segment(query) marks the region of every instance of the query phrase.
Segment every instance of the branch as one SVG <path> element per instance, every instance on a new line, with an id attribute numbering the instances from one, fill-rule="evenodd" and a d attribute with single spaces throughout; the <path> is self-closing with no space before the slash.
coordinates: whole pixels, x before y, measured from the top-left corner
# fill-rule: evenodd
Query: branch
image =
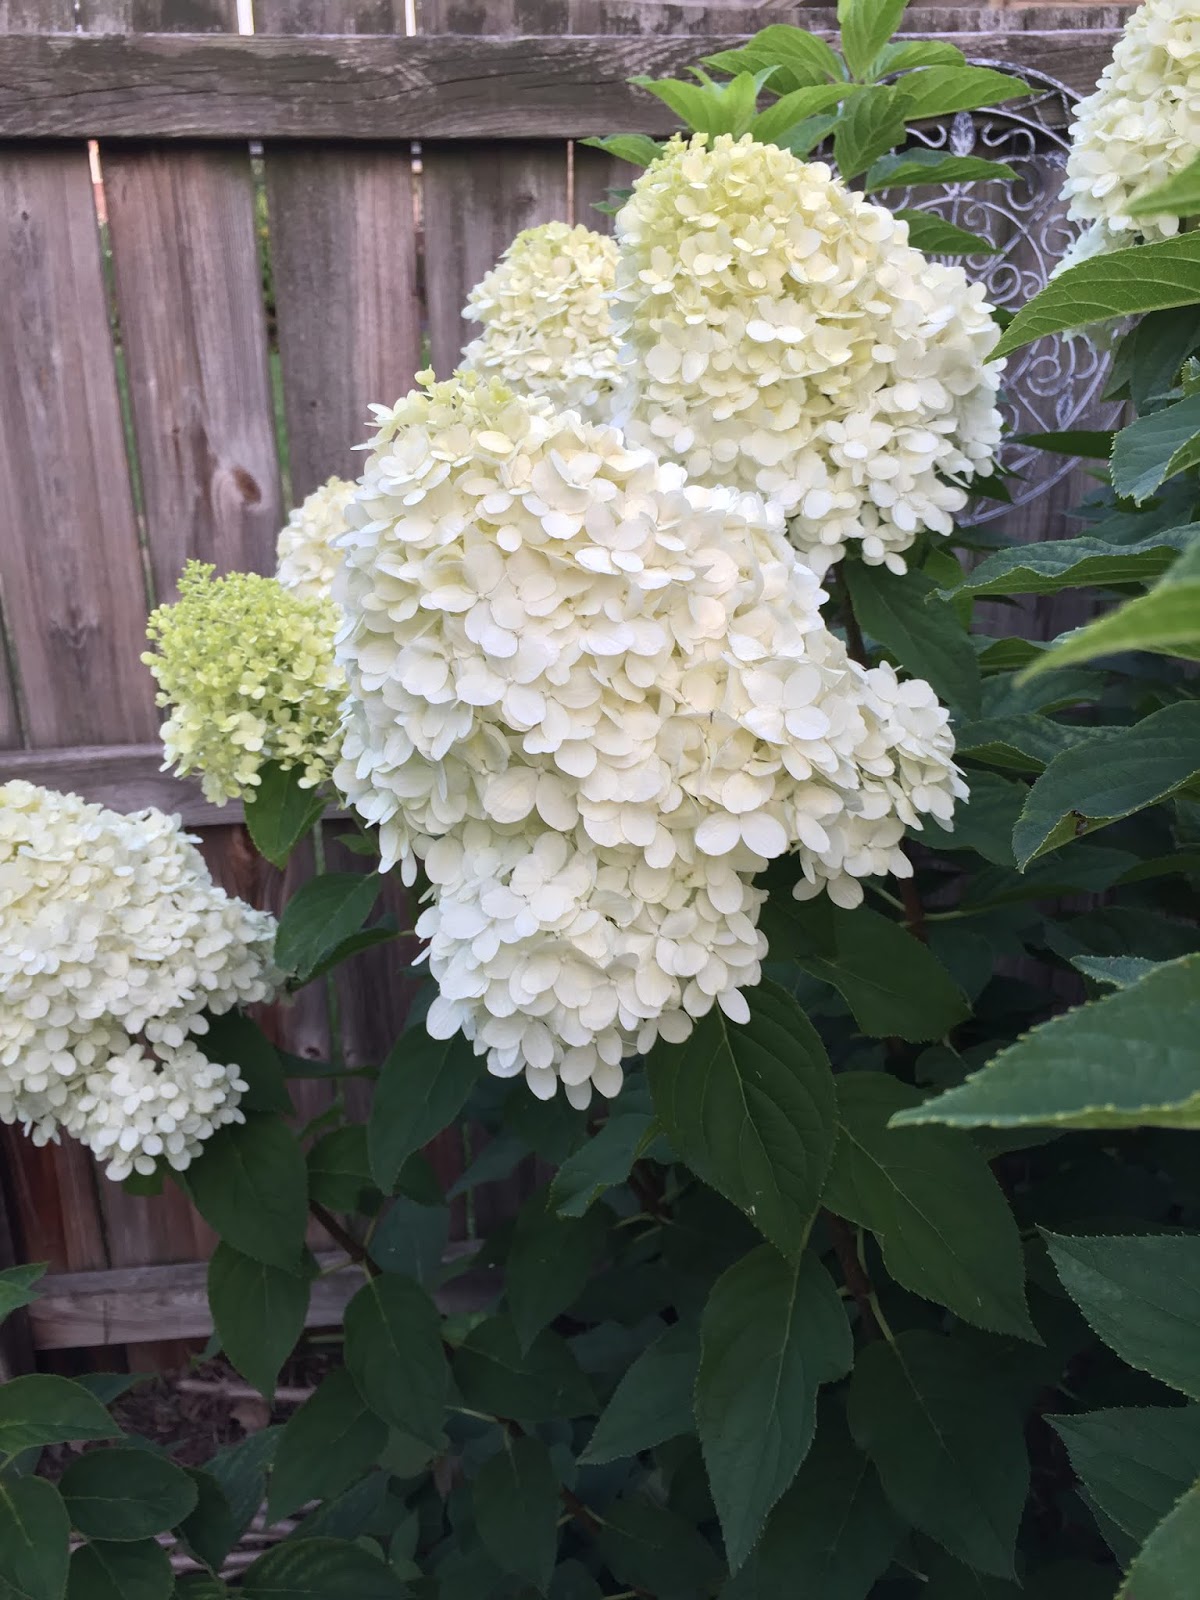
<path id="1" fill-rule="evenodd" d="M 854 1233 L 846 1219 L 826 1209 L 823 1213 L 846 1286 L 857 1306 L 868 1337 L 874 1338 L 883 1337 L 883 1331 L 876 1316 L 873 1286 L 859 1258 Z"/>
<path id="2" fill-rule="evenodd" d="M 351 1260 L 362 1267 L 370 1278 L 380 1276 L 380 1270 L 371 1258 L 363 1244 L 357 1239 L 319 1202 L 310 1201 L 309 1208 L 311 1214 L 332 1238 L 347 1254 Z"/>

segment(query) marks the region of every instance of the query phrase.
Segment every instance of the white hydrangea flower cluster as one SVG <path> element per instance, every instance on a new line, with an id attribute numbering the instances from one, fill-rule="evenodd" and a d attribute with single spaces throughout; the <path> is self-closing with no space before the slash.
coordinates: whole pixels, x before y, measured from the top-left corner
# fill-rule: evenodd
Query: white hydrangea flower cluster
<path id="1" fill-rule="evenodd" d="M 604 421 L 619 374 L 616 339 L 608 299 L 616 279 L 617 246 L 612 239 L 580 225 L 552 222 L 520 232 L 498 263 L 471 292 L 463 316 L 482 323 L 484 331 L 465 348 L 463 367 L 499 377 L 516 392 L 547 398 L 558 408 L 578 410 L 585 420 Z"/>
<path id="2" fill-rule="evenodd" d="M 177 820 L 152 809 L 128 816 L 20 781 L 0 785 L 0 1122 L 21 1124 L 39 1145 L 66 1131 L 107 1162 L 111 1179 L 152 1172 L 160 1160 L 181 1171 L 219 1126 L 243 1119 L 237 1105 L 246 1086 L 236 1065 L 209 1062 L 194 1041 L 208 1027 L 203 1015 L 271 998 L 280 979 L 272 964 L 276 921 L 220 890 Z"/>
<path id="3" fill-rule="evenodd" d="M 304 599 L 323 599 L 329 595 L 337 563 L 337 554 L 331 540 L 344 529 L 346 509 L 355 491 L 355 483 L 332 476 L 290 512 L 288 522 L 278 535 L 276 579 L 281 586 Z"/>
<path id="4" fill-rule="evenodd" d="M 946 535 L 968 496 L 957 480 L 991 473 L 1002 426 L 995 403 L 1002 363 L 987 360 L 1000 335 L 980 285 L 970 283 L 961 268 L 934 263 L 908 244 L 907 224 L 845 187 L 826 167 L 750 138 L 678 136 L 638 179 L 616 222 L 620 249 L 613 305 L 625 379 L 612 415 L 630 439 L 685 467 L 692 482 L 758 491 L 789 514 L 791 537 L 820 576 L 856 540 L 866 562 L 904 572 L 903 553 L 924 528 Z"/>
<path id="5" fill-rule="evenodd" d="M 461 1028 L 500 1076 L 524 1072 L 534 1092 L 548 1097 L 561 1079 L 574 1105 L 620 1087 L 621 1060 L 662 1038 L 681 1039 L 715 1002 L 736 1021 L 749 1014 L 740 989 L 757 982 L 765 944 L 755 925 L 761 896 L 751 881 L 772 857 L 799 853 L 803 896 L 825 889 L 843 906 L 859 902 L 864 875 L 910 872 L 899 839 L 926 812 L 948 821 L 961 785 L 945 713 L 925 683 L 898 683 L 890 669 L 863 670 L 822 623 L 819 581 L 787 542 L 780 512 L 756 495 L 689 485 L 682 469 L 628 444 L 616 428 L 591 425 L 470 372 L 379 411 L 380 429 L 348 519 L 335 595 L 344 615 L 337 651 L 350 685 L 336 784 L 368 822 L 379 824 L 385 867 L 399 860 L 408 882 L 424 857 L 433 899 L 419 923 L 441 991 L 428 1024 L 441 1037 Z"/>
<path id="6" fill-rule="evenodd" d="M 1077 105 L 1063 194 L 1070 199 L 1070 217 L 1091 223 L 1062 265 L 1074 264 L 1097 254 L 1175 235 L 1181 220 L 1173 215 L 1130 217 L 1129 206 L 1190 164 L 1200 147 L 1200 10 L 1194 0 L 1147 0 L 1130 18 L 1094 93 Z"/>

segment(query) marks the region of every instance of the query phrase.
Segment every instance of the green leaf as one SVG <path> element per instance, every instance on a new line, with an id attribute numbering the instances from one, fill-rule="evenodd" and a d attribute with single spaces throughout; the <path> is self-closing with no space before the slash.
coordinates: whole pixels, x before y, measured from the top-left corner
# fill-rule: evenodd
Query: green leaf
<path id="1" fill-rule="evenodd" d="M 1200 458 L 1200 395 L 1192 395 L 1160 410 L 1138 418 L 1116 435 L 1113 445 L 1111 475 L 1114 488 L 1118 494 L 1140 504 L 1152 496 L 1165 480 L 1195 464 Z"/>
<path id="2" fill-rule="evenodd" d="M 289 1516 L 312 1499 L 331 1500 L 364 1474 L 380 1456 L 387 1443 L 387 1425 L 366 1406 L 350 1374 L 345 1368 L 335 1368 L 323 1379 L 315 1391 L 289 1419 L 280 1435 L 269 1485 L 268 1520 L 273 1523 Z"/>
<path id="3" fill-rule="evenodd" d="M 185 1471 L 166 1458 L 140 1448 L 112 1448 L 87 1452 L 68 1465 L 58 1483 L 74 1529 L 86 1536 L 112 1542 L 139 1542 L 175 1527 L 195 1509 L 198 1499 L 197 1487 Z"/>
<path id="4" fill-rule="evenodd" d="M 175 1590 L 174 1575 L 167 1552 L 154 1541 L 149 1539 L 136 1543 L 110 1543 L 98 1540 L 81 1546 L 71 1554 L 66 1600 L 164 1600 L 176 1593 L 191 1600 L 201 1600 L 201 1591 L 193 1588 Z M 211 1591 L 215 1597 L 225 1594 L 224 1586 L 218 1585 Z"/>
<path id="5" fill-rule="evenodd" d="M 1196 1482 L 1156 1529 L 1131 1566 L 1116 1600 L 1181 1600 L 1194 1586 L 1195 1576 L 1200 1567 L 1200 1482 Z"/>
<path id="6" fill-rule="evenodd" d="M 908 224 L 910 245 L 929 254 L 952 255 L 986 255 L 998 253 L 1000 247 L 983 237 L 960 228 L 935 214 L 914 210 L 900 210 L 894 214 Z"/>
<path id="7" fill-rule="evenodd" d="M 69 1518 L 57 1489 L 41 1477 L 8 1475 L 0 1479 L 0 1583 L 15 1600 L 63 1600 L 68 1570 Z"/>
<path id="8" fill-rule="evenodd" d="M 38 1297 L 34 1287 L 46 1272 L 46 1263 L 15 1266 L 0 1272 L 0 1322 L 16 1310 L 34 1303 Z"/>
<path id="9" fill-rule="evenodd" d="M 936 66 L 965 66 L 966 59 L 961 50 L 945 41 L 922 39 L 918 40 L 904 39 L 884 45 L 871 64 L 870 77 L 877 78 L 919 67 Z"/>
<path id="10" fill-rule="evenodd" d="M 1083 459 L 1108 461 L 1111 455 L 1113 441 L 1116 436 L 1116 430 L 1077 430 L 1013 435 L 1014 442 L 1026 445 L 1045 451 Z"/>
<path id="11" fill-rule="evenodd" d="M 187 1169 L 186 1186 L 199 1212 L 220 1237 L 240 1252 L 267 1265 L 295 1272 L 301 1271 L 307 1222 L 307 1172 L 304 1155 L 297 1139 L 278 1117 L 250 1114 L 244 1124 L 222 1127 L 205 1143 L 201 1156 Z"/>
<path id="12" fill-rule="evenodd" d="M 747 1214 L 759 1230 L 786 1256 L 799 1258 L 818 1208 L 836 1131 L 834 1085 L 828 1059 L 818 1036 L 792 997 L 768 982 L 756 989 L 749 1023 L 733 1024 L 714 1006 L 684 1045 L 656 1044 L 646 1065 L 657 1116 L 674 1149 L 694 1172 Z"/>
<path id="13" fill-rule="evenodd" d="M 993 352 L 993 359 L 1002 357 L 1039 338 L 1067 329 L 1192 303 L 1200 299 L 1200 234 L 1186 233 L 1170 239 L 1142 245 L 1081 262 L 1058 275 L 1018 313 Z"/>
<path id="14" fill-rule="evenodd" d="M 893 87 L 874 87 L 853 95 L 843 109 L 834 128 L 834 157 L 840 175 L 846 183 L 863 172 L 904 137 L 909 102 L 903 90 Z"/>
<path id="15" fill-rule="evenodd" d="M 700 1357 L 699 1333 L 690 1322 L 672 1325 L 639 1355 L 623 1376 L 596 1425 L 588 1445 L 579 1458 L 580 1464 L 601 1464 L 631 1456 L 694 1430 L 693 1397 Z"/>
<path id="16" fill-rule="evenodd" d="M 1145 651 L 1193 660 L 1200 659 L 1200 572 L 1195 572 L 1187 555 L 1177 562 L 1151 592 L 1137 597 L 1083 627 L 1066 634 L 1023 673 L 1026 678 L 1073 663 L 1082 662 L 1123 651 Z"/>
<path id="17" fill-rule="evenodd" d="M 216 1482 L 224 1494 L 231 1510 L 236 1538 L 240 1538 L 259 1510 L 266 1495 L 267 1470 L 276 1452 L 283 1429 L 271 1427 L 248 1436 L 236 1444 L 222 1449 L 205 1464 L 205 1470 Z"/>
<path id="18" fill-rule="evenodd" d="M 391 1427 L 398 1428 L 431 1445 L 440 1439 L 446 1403 L 448 1372 L 441 1345 L 440 1315 L 426 1291 L 410 1279 L 387 1274 L 370 1280 L 349 1303 L 344 1320 L 346 1365 L 367 1405 Z"/>
<path id="19" fill-rule="evenodd" d="M 1161 964 L 1147 958 L 1134 956 L 1121 956 L 1109 957 L 1084 955 L 1071 958 L 1071 964 L 1083 973 L 1098 982 L 1110 984 L 1121 989 L 1128 988 L 1139 981 Z"/>
<path id="20" fill-rule="evenodd" d="M 1169 1235 L 1102 1237 L 1067 1237 L 1042 1230 L 1059 1277 L 1095 1333 L 1127 1363 L 1194 1398 L 1200 1397 L 1200 1344 L 1195 1335 L 1200 1322 L 1200 1235 Z"/>
<path id="21" fill-rule="evenodd" d="M 838 0 L 837 15 L 843 53 L 852 72 L 860 78 L 867 74 L 875 59 L 894 34 L 905 11 L 907 0 Z"/>
<path id="22" fill-rule="evenodd" d="M 607 1224 L 600 1212 L 577 1218 L 558 1216 L 551 1207 L 549 1190 L 541 1190 L 526 1201 L 519 1213 L 505 1264 L 505 1299 L 523 1351 L 527 1351 L 537 1334 L 573 1303 L 589 1280 L 595 1259 L 607 1238 Z"/>
<path id="23" fill-rule="evenodd" d="M 1045 716 L 1031 714 L 1017 716 L 990 718 L 969 724 L 958 731 L 956 752 L 958 756 L 1021 772 L 1040 772 L 1062 752 L 1121 730 L 1109 727 L 1077 727 L 1053 722 Z"/>
<path id="24" fill-rule="evenodd" d="M 856 1072 L 838 1077 L 839 1133 L 824 1201 L 831 1210 L 876 1233 L 889 1274 L 907 1290 L 947 1307 L 965 1320 L 992 1331 L 1038 1340 L 1026 1307 L 1024 1258 L 1018 1228 L 999 1184 L 968 1135 L 945 1129 L 897 1129 L 887 1126 L 894 1113 L 921 1102 L 921 1093 L 884 1073 Z"/>
<path id="25" fill-rule="evenodd" d="M 854 86 L 847 84 L 821 84 L 799 89 L 782 96 L 753 119 L 748 130 L 757 142 L 782 144 L 797 125 L 820 113 L 835 107 L 850 94 L 854 92 Z"/>
<path id="26" fill-rule="evenodd" d="M 244 804 L 244 818 L 252 839 L 259 852 L 276 867 L 283 868 L 294 848 L 319 820 L 325 808 L 326 800 L 312 787 L 302 788 L 303 767 L 293 767 L 285 771 L 275 762 L 266 762 L 259 768 L 257 785 Z"/>
<path id="27" fill-rule="evenodd" d="M 848 562 L 842 568 L 855 615 L 862 629 L 904 669 L 927 680 L 942 699 L 975 717 L 980 711 L 981 687 L 979 668 L 974 650 L 952 607 L 935 595 L 936 585 L 922 573 L 910 572 L 900 579 L 883 568 Z"/>
<path id="28" fill-rule="evenodd" d="M 236 1011 L 229 1011 L 220 1016 L 207 1018 L 208 1028 L 198 1042 L 208 1060 L 225 1064 L 236 1064 L 241 1076 L 248 1086 L 240 1104 L 243 1112 L 279 1113 L 285 1116 L 293 1115 L 293 1106 L 287 1089 L 281 1054 L 251 1019 Z"/>
<path id="29" fill-rule="evenodd" d="M 385 1273 L 404 1275 L 426 1285 L 434 1283 L 441 1273 L 450 1229 L 450 1208 L 445 1204 L 427 1205 L 402 1196 L 392 1202 L 371 1235 L 370 1254 Z"/>
<path id="30" fill-rule="evenodd" d="M 102 1404 L 81 1385 L 65 1378 L 47 1374 L 32 1374 L 12 1379 L 0 1385 L 0 1456 L 12 1456 L 32 1447 L 71 1441 L 104 1440 L 116 1437 L 120 1432 Z"/>
<path id="31" fill-rule="evenodd" d="M 1167 535 L 1153 536 L 1128 547 L 1115 546 L 1085 535 L 1075 539 L 1012 547 L 992 554 L 950 589 L 940 591 L 943 598 L 965 594 L 1051 594 L 1087 585 L 1110 585 L 1151 582 L 1168 569 L 1177 558 L 1182 544 Z"/>
<path id="32" fill-rule="evenodd" d="M 1151 190 L 1127 203 L 1125 208 L 1129 216 L 1190 216 L 1200 213 L 1200 156 L 1197 156 L 1182 169 Z"/>
<path id="33" fill-rule="evenodd" d="M 621 1584 L 643 1590 L 663 1600 L 673 1597 L 711 1594 L 723 1570 L 713 1549 L 691 1523 L 674 1512 L 643 1498 L 621 1499 L 605 1510 L 605 1524 L 595 1541 L 601 1557 Z"/>
<path id="34" fill-rule="evenodd" d="M 944 828 L 931 818 L 925 818 L 920 841 L 935 851 L 971 850 L 997 866 L 1011 868 L 1015 866 L 1011 842 L 1013 828 L 1025 800 L 1027 789 L 1025 785 L 989 772 L 973 772 L 970 777 L 970 795 L 966 802 L 960 801 L 956 804 L 952 828 Z M 943 1029 L 939 1037 L 949 1030 Z"/>
<path id="35" fill-rule="evenodd" d="M 1022 1412 L 1011 1389 L 994 1370 L 987 1356 L 969 1345 L 921 1330 L 865 1346 L 859 1354 L 849 1388 L 848 1415 L 855 1442 L 873 1461 L 889 1499 L 901 1515 L 959 1559 L 983 1573 L 1011 1579 L 1016 1536 L 1029 1485 Z"/>
<path id="36" fill-rule="evenodd" d="M 311 1539 L 290 1539 L 268 1551 L 245 1572 L 238 1593 L 252 1600 L 404 1600 L 407 1590 L 395 1574 L 378 1557 L 350 1541 L 315 1537 Z"/>
<path id="37" fill-rule="evenodd" d="M 701 1358 L 695 1392 L 695 1410 L 701 1444 L 731 1570 L 737 1572 L 755 1544 L 768 1514 L 795 1476 L 814 1436 L 818 1386 L 845 1377 L 854 1360 L 853 1342 L 844 1309 L 827 1271 L 811 1254 L 790 1263 L 769 1245 L 762 1245 L 727 1270 L 714 1284 L 701 1320 Z"/>
<path id="38" fill-rule="evenodd" d="M 830 80 L 841 81 L 845 76 L 841 59 L 823 40 L 801 28 L 785 24 L 775 24 L 761 30 L 740 49 L 725 52 L 706 58 L 706 64 L 733 73 L 772 70 L 771 87 L 781 94 Z"/>
<path id="39" fill-rule="evenodd" d="M 831 1406 L 820 1411 L 815 1441 L 796 1478 L 770 1516 L 763 1537 L 741 1570 L 721 1591 L 721 1600 L 777 1600 L 783 1596 L 811 1595 L 822 1600 L 864 1600 L 889 1566 L 904 1529 L 885 1498 L 872 1464 L 854 1447 L 844 1421 Z"/>
<path id="40" fill-rule="evenodd" d="M 932 953 L 901 926 L 867 907 L 845 910 L 834 906 L 826 897 L 801 903 L 785 890 L 772 894 L 762 909 L 759 922 L 768 939 L 772 960 L 791 959 L 814 978 L 832 984 L 846 1000 L 861 1031 L 875 1038 L 898 1037 L 914 1043 L 939 1039 L 971 1014 L 961 990 Z"/>
<path id="41" fill-rule="evenodd" d="M 1056 1126 L 1090 1128 L 1195 1126 L 1200 1119 L 1200 1085 L 1193 1065 L 1195 1041 L 1200 1024 L 1200 955 L 1194 954 L 1161 964 L 1134 985 L 1058 1016 L 1030 1031 L 962 1084 L 895 1116 L 897 1126 L 939 1122 L 960 1127 Z"/>
<path id="42" fill-rule="evenodd" d="M 188 1468 L 188 1475 L 197 1491 L 197 1506 L 181 1523 L 178 1530 L 187 1547 L 196 1558 L 214 1571 L 219 1571 L 240 1535 L 229 1499 L 215 1477 L 202 1469 Z"/>
<path id="43" fill-rule="evenodd" d="M 591 1386 L 565 1342 L 550 1330 L 540 1333 L 526 1353 L 521 1350 L 515 1329 L 508 1317 L 491 1317 L 473 1329 L 455 1354 L 453 1364 L 454 1378 L 466 1404 L 474 1409 L 531 1423 L 589 1414 L 595 1411 L 595 1398 Z"/>
<path id="44" fill-rule="evenodd" d="M 480 1074 L 481 1064 L 470 1043 L 458 1034 L 448 1040 L 433 1039 L 420 1023 L 403 1034 L 384 1061 L 374 1095 L 368 1129 L 371 1168 L 381 1189 L 390 1193 L 406 1160 L 445 1128 L 459 1114 Z"/>
<path id="45" fill-rule="evenodd" d="M 371 1174 L 366 1127 L 361 1124 L 350 1124 L 334 1128 L 320 1138 L 309 1151 L 307 1159 L 310 1197 L 335 1212 L 354 1213 L 367 1210 L 380 1199 Z"/>
<path id="46" fill-rule="evenodd" d="M 909 102 L 908 120 L 912 121 L 995 105 L 1030 93 L 1029 84 L 1019 78 L 984 66 L 931 66 L 906 75 L 902 81 L 902 88 Z"/>
<path id="47" fill-rule="evenodd" d="M 727 132 L 737 138 L 747 131 L 754 116 L 756 98 L 765 76 L 746 71 L 737 73 L 729 83 L 718 84 L 706 79 L 698 83 L 672 79 L 655 79 L 645 76 L 634 77 L 630 82 L 659 98 L 691 129 L 715 135 Z"/>
<path id="48" fill-rule="evenodd" d="M 288 901 L 280 918 L 275 948 L 275 958 L 278 965 L 302 984 L 328 954 L 361 929 L 381 893 L 382 879 L 378 873 L 351 873 L 323 873 L 304 883 Z"/>
<path id="49" fill-rule="evenodd" d="M 652 1141 L 656 1128 L 653 1117 L 646 1113 L 618 1113 L 610 1116 L 597 1133 L 565 1161 L 553 1178 L 550 1188 L 551 1202 L 561 1217 L 582 1217 L 596 1200 L 609 1189 L 624 1183 L 641 1151 Z"/>
<path id="50" fill-rule="evenodd" d="M 230 1592 L 223 1583 L 207 1574 L 187 1574 L 179 1579 L 173 1592 L 177 1600 L 225 1600 Z"/>
<path id="51" fill-rule="evenodd" d="M 501 1569 L 531 1583 L 539 1594 L 547 1594 L 558 1548 L 559 1482 L 546 1445 L 534 1437 L 506 1437 L 502 1448 L 482 1466 L 472 1486 L 472 1500 L 478 1534 L 485 1549 Z"/>
<path id="52" fill-rule="evenodd" d="M 303 1333 L 309 1303 L 311 1284 L 307 1274 L 296 1274 L 252 1259 L 221 1240 L 211 1258 L 208 1271 L 208 1296 L 210 1309 L 223 1350 L 236 1369 L 270 1402 L 283 1364 Z"/>
<path id="53" fill-rule="evenodd" d="M 1200 1406 L 1127 1408 L 1047 1418 L 1067 1447 L 1074 1470 L 1102 1511 L 1138 1544 L 1143 1542 L 1191 1484 L 1200 1470 Z"/>
<path id="54" fill-rule="evenodd" d="M 865 192 L 871 194 L 886 190 L 918 186 L 985 181 L 1015 180 L 1018 175 L 1015 169 L 1003 163 L 967 156 L 948 156 L 939 151 L 918 147 L 899 154 L 884 155 L 870 167 L 865 182 Z"/>
<path id="55" fill-rule="evenodd" d="M 1172 704 L 1129 727 L 1089 741 L 1056 757 L 1032 787 L 1013 834 L 1014 852 L 1019 868 L 1070 839 L 1087 834 L 1163 800 L 1200 773 L 1200 700 Z"/>
<path id="56" fill-rule="evenodd" d="M 605 137 L 590 137 L 580 141 L 583 145 L 601 150 L 617 159 L 642 168 L 648 167 L 661 155 L 663 147 L 661 143 L 643 134 L 630 133 L 613 135 Z"/>

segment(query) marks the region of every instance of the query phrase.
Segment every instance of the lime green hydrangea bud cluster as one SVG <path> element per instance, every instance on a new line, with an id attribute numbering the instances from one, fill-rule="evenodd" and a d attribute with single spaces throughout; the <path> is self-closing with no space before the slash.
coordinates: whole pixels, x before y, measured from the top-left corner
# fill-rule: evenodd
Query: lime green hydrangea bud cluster
<path id="1" fill-rule="evenodd" d="M 250 794 L 258 783 L 260 766 L 271 760 L 288 769 L 303 767 L 302 785 L 314 786 L 328 777 L 336 752 L 338 720 L 346 683 L 332 651 L 339 613 L 327 596 L 301 596 L 284 588 L 275 578 L 239 571 L 216 579 L 212 565 L 192 561 L 181 576 L 179 601 L 156 609 L 148 623 L 148 636 L 157 649 L 142 656 L 159 685 L 158 704 L 171 709 L 161 731 L 167 761 L 181 775 L 200 773 L 204 797 L 217 804 Z"/>

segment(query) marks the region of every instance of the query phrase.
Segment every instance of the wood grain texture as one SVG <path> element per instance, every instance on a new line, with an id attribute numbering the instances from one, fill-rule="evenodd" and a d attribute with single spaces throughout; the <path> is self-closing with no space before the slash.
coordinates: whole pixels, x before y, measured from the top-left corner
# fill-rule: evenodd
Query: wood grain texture
<path id="1" fill-rule="evenodd" d="M 241 821 L 241 805 L 237 801 L 220 808 L 203 799 L 197 782 L 162 771 L 162 745 L 158 742 L 28 750 L 0 750 L 0 780 L 15 778 L 80 795 L 85 799 L 125 813 L 152 806 L 171 814 L 179 813 L 186 827 L 227 824 Z"/>
<path id="2" fill-rule="evenodd" d="M 367 406 L 373 402 L 391 404 L 410 388 L 421 363 L 421 310 L 418 295 L 417 241 L 411 146 L 403 144 L 358 147 L 351 158 L 338 146 L 268 144 L 265 150 L 270 224 L 270 244 L 294 500 L 299 501 L 332 474 L 355 479 L 363 469 L 360 445 L 374 429 Z"/>
<path id="3" fill-rule="evenodd" d="M 205 1287 L 206 1265 L 197 1262 L 46 1276 L 41 1296 L 31 1311 L 30 1322 L 35 1340 L 40 1350 L 72 1349 L 82 1345 L 111 1346 L 136 1341 L 205 1338 L 213 1331 Z M 364 1282 L 361 1268 L 337 1265 L 346 1259 L 340 1253 L 324 1252 L 318 1257 L 318 1267 L 329 1274 L 314 1280 L 306 1327 L 337 1327 L 347 1304 Z M 432 1295 L 444 1314 L 451 1315 L 483 1309 L 496 1294 L 496 1275 L 482 1269 L 465 1272 Z M 466 1252 L 462 1246 L 450 1245 L 445 1260 L 456 1261 Z"/>
<path id="4" fill-rule="evenodd" d="M 102 151 L 117 303 L 129 381 L 154 591 L 159 599 L 173 598 L 178 575 L 189 557 L 214 562 L 219 570 L 274 571 L 276 534 L 284 521 L 256 233 L 254 187 L 247 148 L 177 147 L 154 149 L 120 146 Z"/>
<path id="5" fill-rule="evenodd" d="M 259 34 L 302 35 L 322 34 L 343 35 L 379 34 L 406 34 L 405 0 L 255 0 L 254 9 L 255 32 Z"/>
<path id="6" fill-rule="evenodd" d="M 665 134 L 676 125 L 670 110 L 626 81 L 635 73 L 675 74 L 705 55 L 738 43 L 743 35 L 550 36 L 476 39 L 456 32 L 399 39 L 368 36 L 307 38 L 134 35 L 124 37 L 16 36 L 0 39 L 0 137 L 300 138 L 389 139 L 537 139 L 582 137 L 618 128 Z M 975 31 L 933 30 L 979 59 L 1030 65 L 1082 92 L 1092 89 L 1117 40 L 1115 29 L 1072 26 L 1047 30 L 1017 27 L 1008 14 L 1002 26 Z"/>
<path id="7" fill-rule="evenodd" d="M 35 746 L 149 739 L 157 727 L 151 681 L 140 661 L 146 613 L 144 580 L 123 435 L 87 152 L 78 146 L 7 149 L 0 155 L 0 270 L 6 285 L 5 315 L 0 323 L 0 500 L 13 520 L 0 546 L 0 584 L 24 695 L 29 739 Z"/>

